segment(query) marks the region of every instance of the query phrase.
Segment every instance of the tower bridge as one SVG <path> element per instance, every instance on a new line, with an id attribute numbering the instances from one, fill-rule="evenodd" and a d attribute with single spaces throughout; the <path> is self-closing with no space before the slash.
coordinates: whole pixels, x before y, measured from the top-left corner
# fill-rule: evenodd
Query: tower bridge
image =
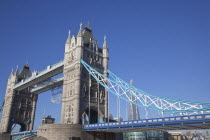
<path id="1" fill-rule="evenodd" d="M 209 111 L 210 109 L 210 103 L 202 103 L 176 100 L 158 97 L 149 94 L 135 87 L 131 84 L 126 82 L 113 73 L 108 69 L 109 51 L 105 36 L 102 48 L 99 45 L 93 35 L 91 27 L 88 24 L 83 31 L 81 23 L 77 36 L 70 36 L 70 30 L 65 45 L 64 60 L 52 65 L 47 66 L 45 70 L 39 72 L 35 71 L 31 73 L 29 65 L 25 65 L 19 73 L 18 69 L 9 76 L 4 103 L 0 109 L 2 113 L 0 128 L 0 138 L 3 140 L 9 139 L 6 135 L 11 133 L 13 125 L 18 123 L 21 127 L 20 133 L 12 134 L 12 138 L 16 140 L 31 136 L 31 139 L 46 138 L 46 139 L 65 140 L 71 138 L 80 139 L 84 140 L 97 138 L 102 140 L 115 139 L 115 134 L 112 132 L 124 132 L 150 130 L 169 130 L 192 129 L 209 129 L 210 119 Z M 62 86 L 62 99 L 61 120 L 61 124 L 49 124 L 41 125 L 38 131 L 33 130 L 38 95 L 46 91 L 57 88 Z M 139 114 L 134 118 L 139 120 L 133 120 L 114 122 L 108 117 L 109 111 L 109 94 L 115 95 L 119 101 L 122 100 L 122 102 L 132 104 L 139 107 L 145 108 L 146 115 L 146 119 L 139 119 Z M 158 118 L 149 118 L 148 112 L 149 110 L 161 112 L 162 117 Z M 116 102 L 118 115 L 120 116 L 120 103 Z M 38 137 L 33 136 L 38 133 Z M 172 114 L 172 118 L 168 116 Z M 131 108 L 136 108 L 132 106 Z"/>

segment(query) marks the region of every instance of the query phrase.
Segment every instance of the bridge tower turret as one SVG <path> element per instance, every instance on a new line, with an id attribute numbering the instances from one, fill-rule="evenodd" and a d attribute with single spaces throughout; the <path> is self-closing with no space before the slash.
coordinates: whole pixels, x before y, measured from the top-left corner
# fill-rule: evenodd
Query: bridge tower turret
<path id="1" fill-rule="evenodd" d="M 21 81 L 31 76 L 30 68 L 28 64 L 26 64 L 20 72 L 19 74 L 18 69 L 13 73 L 13 71 L 10 75 L 8 79 L 8 83 L 7 85 L 5 99 L 2 116 L 0 132 L 11 132 L 12 130 L 12 126 L 18 123 L 21 127 L 20 131 L 23 131 L 32 130 L 33 128 L 35 113 L 37 99 L 37 95 L 32 95 L 28 89 L 20 90 L 22 91 L 17 91 L 12 88 L 14 88 L 16 83 Z"/>
<path id="2" fill-rule="evenodd" d="M 18 74 L 18 70 L 17 68 L 15 72 L 13 72 L 13 69 L 8 79 L 8 81 L 6 91 L 5 100 L 3 110 L 1 122 L 1 125 L 0 132 L 8 132 L 10 120 L 10 116 L 12 107 L 12 101 L 14 97 L 14 91 L 12 90 L 17 80 Z"/>
<path id="3" fill-rule="evenodd" d="M 72 36 L 72 38 L 68 37 L 65 47 L 64 65 L 64 69 L 63 71 L 64 75 L 63 92 L 62 103 L 61 122 L 64 124 L 75 124 L 88 123 L 86 122 L 93 123 L 97 123 L 99 118 L 97 117 L 103 118 L 107 117 L 107 97 L 106 93 L 105 88 L 101 86 L 88 74 L 87 70 L 83 67 L 81 63 L 81 58 L 93 67 L 97 69 L 99 72 L 107 75 L 108 61 L 103 65 L 105 61 L 104 59 L 108 59 L 107 53 L 101 48 L 99 48 L 98 43 L 95 39 L 93 35 L 92 30 L 89 25 L 85 26 L 84 30 L 82 30 L 82 24 L 80 24 L 80 28 L 77 37 Z M 88 122 L 86 119 L 88 115 Z"/>

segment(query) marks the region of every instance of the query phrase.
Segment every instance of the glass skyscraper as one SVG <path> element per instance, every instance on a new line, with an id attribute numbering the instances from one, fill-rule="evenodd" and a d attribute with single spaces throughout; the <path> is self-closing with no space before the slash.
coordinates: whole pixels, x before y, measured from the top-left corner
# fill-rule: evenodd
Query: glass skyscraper
<path id="1" fill-rule="evenodd" d="M 162 131 L 141 131 L 139 132 L 133 132 L 123 133 L 123 140 L 164 140 L 164 132 Z M 134 104 L 129 103 L 128 108 L 128 118 L 129 122 L 131 120 L 138 120 L 140 119 L 138 106 Z M 135 97 L 131 95 L 130 94 L 130 99 L 133 100 L 134 100 Z M 130 81 L 130 84 L 133 85 L 133 81 Z"/>

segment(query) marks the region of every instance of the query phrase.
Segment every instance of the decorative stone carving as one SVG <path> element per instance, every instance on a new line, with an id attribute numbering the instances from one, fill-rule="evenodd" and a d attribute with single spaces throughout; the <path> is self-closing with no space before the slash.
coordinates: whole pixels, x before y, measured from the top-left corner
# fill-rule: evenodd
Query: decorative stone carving
<path id="1" fill-rule="evenodd" d="M 70 53 L 68 59 L 68 63 L 71 63 L 75 61 L 76 59 L 76 55 L 75 51 L 74 51 Z"/>

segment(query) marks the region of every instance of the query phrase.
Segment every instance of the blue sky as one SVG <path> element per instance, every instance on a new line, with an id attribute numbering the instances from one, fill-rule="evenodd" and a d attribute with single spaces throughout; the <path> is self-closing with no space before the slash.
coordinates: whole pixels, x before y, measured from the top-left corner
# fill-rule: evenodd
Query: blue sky
<path id="1" fill-rule="evenodd" d="M 20 0 L 16 1 L 4 0 L 0 0 L 0 99 L 0 103 L 3 100 L 6 88 L 7 79 L 10 74 L 12 69 L 19 65 L 20 68 L 28 61 L 32 71 L 45 69 L 48 65 L 53 64 L 63 59 L 64 47 L 69 28 L 73 34 L 77 35 L 80 22 L 84 24 L 90 23 L 95 37 L 101 46 L 103 42 L 103 36 L 107 35 L 107 41 L 110 51 L 109 69 L 119 76 L 128 81 L 133 78 L 135 86 L 153 95 L 170 98 L 200 102 L 210 102 L 210 61 L 210 13 L 210 0 L 204 0 L 200 1 L 196 0 L 156 0 L 106 1 L 99 0 L 81 1 L 61 0 L 63 1 L 49 0 Z M 52 105 L 50 102 L 50 92 L 40 95 L 37 109 L 39 118 L 43 111 L 43 106 L 46 106 L 46 110 L 50 110 L 48 114 L 54 114 L 58 119 L 59 115 L 59 105 Z M 55 106 L 56 109 L 51 109 Z"/>

